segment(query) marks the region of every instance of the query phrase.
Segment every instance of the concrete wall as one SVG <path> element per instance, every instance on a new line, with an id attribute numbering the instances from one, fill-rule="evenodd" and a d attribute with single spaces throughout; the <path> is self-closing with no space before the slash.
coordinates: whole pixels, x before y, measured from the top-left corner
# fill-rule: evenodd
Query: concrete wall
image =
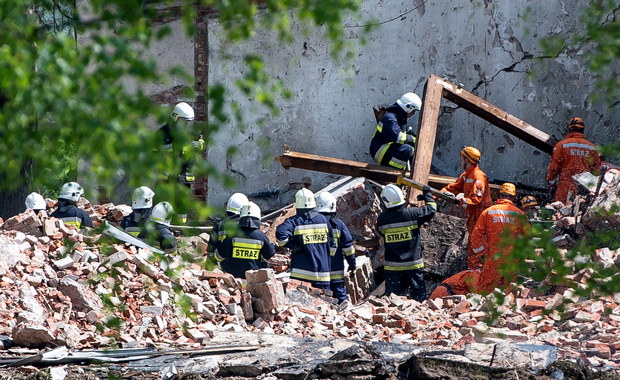
<path id="1" fill-rule="evenodd" d="M 318 190 L 337 177 L 297 169 L 285 170 L 271 158 L 280 154 L 285 143 L 293 150 L 372 163 L 368 147 L 374 127 L 373 105 L 392 103 L 404 92 L 413 91 L 421 95 L 425 81 L 431 73 L 446 78 L 557 138 L 562 138 L 566 120 L 572 116 L 582 116 L 587 124 L 586 134 L 597 144 L 618 140 L 618 109 L 591 100 L 594 89 L 593 76 L 583 66 L 583 51 L 573 51 L 555 58 L 544 58 L 538 39 L 553 34 L 564 34 L 579 26 L 577 19 L 584 2 L 576 0 L 542 2 L 534 0 L 494 1 L 472 1 L 430 0 L 404 16 L 396 17 L 419 5 L 423 1 L 371 0 L 362 2 L 362 15 L 374 15 L 378 21 L 395 20 L 383 23 L 369 36 L 367 45 L 361 46 L 359 21 L 346 21 L 347 40 L 357 45 L 358 53 L 353 62 L 337 63 L 329 58 L 329 45 L 315 29 L 305 36 L 297 22 L 292 21 L 297 37 L 293 44 L 281 44 L 268 30 L 243 44 L 229 45 L 221 36 L 217 19 L 208 19 L 209 83 L 223 82 L 232 90 L 235 80 L 244 70 L 241 62 L 244 54 L 255 51 L 263 56 L 268 70 L 275 77 L 282 79 L 295 96 L 292 100 L 280 100 L 280 116 L 272 117 L 252 100 L 234 95 L 244 106 L 250 127 L 241 133 L 230 125 L 222 126 L 216 142 L 208 151 L 208 159 L 233 175 L 239 181 L 236 189 L 225 189 L 212 181 L 209 185 L 208 203 L 221 204 L 234 191 L 250 193 L 282 189 L 280 197 L 265 198 L 259 202 L 263 208 L 273 208 L 293 200 L 290 183 L 300 183 L 305 176 L 312 180 L 311 190 Z M 456 176 L 462 171 L 458 167 L 458 150 L 464 145 L 474 145 L 483 151 L 481 166 L 492 179 L 502 179 L 542 186 L 550 157 L 445 100 L 440 118 L 433 165 L 444 174 Z M 227 144 L 239 145 L 242 153 L 234 157 L 226 157 Z M 272 144 L 266 149 L 257 147 L 256 142 L 268 138 Z M 256 123 L 261 117 L 269 120 L 263 126 Z M 233 59 L 223 59 L 224 53 Z"/>

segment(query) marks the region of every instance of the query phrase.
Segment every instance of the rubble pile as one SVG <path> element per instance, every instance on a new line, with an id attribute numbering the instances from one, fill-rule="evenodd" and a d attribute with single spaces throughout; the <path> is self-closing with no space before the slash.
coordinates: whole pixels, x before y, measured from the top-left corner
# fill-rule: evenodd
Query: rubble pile
<path id="1" fill-rule="evenodd" d="M 12 342 L 2 340 L 2 344 L 35 347 L 64 345 L 71 348 L 122 347 L 200 347 L 214 340 L 219 333 L 253 332 L 302 338 L 341 339 L 360 341 L 411 344 L 426 350 L 464 350 L 476 344 L 503 341 L 556 346 L 558 358 L 581 360 L 594 366 L 620 368 L 620 296 L 581 299 L 567 288 L 544 294 L 523 286 L 514 286 L 497 308 L 490 298 L 476 295 L 456 296 L 420 302 L 397 296 L 375 297 L 371 258 L 359 255 L 356 276 L 347 280 L 354 304 L 341 309 L 329 294 L 278 272 L 287 268 L 286 255 L 277 255 L 273 269 L 263 269 L 247 273 L 247 282 L 222 272 L 205 270 L 199 263 L 209 237 L 205 234 L 182 239 L 186 254 L 163 256 L 130 245 L 104 241 L 99 234 L 85 235 L 52 218 L 28 211 L 7 220 L 0 227 L 0 282 L 4 290 L 0 296 L 0 333 L 11 338 Z M 587 222 L 577 202 L 573 205 L 554 205 L 557 233 L 572 236 L 577 233 L 572 226 Z M 444 256 L 428 260 L 435 272 L 447 277 L 449 270 L 438 266 L 447 257 L 458 256 L 463 244 L 462 232 L 455 235 L 457 242 L 437 241 L 428 250 Z M 131 210 L 128 206 L 108 204 L 87 208 L 98 223 L 107 220 L 117 222 Z M 617 265 L 620 251 L 602 247 L 593 254 L 594 259 L 608 266 Z M 587 281 L 587 273 L 582 272 L 566 277 L 576 283 Z M 602 202 L 618 186 L 611 183 L 595 202 Z M 452 226 L 459 225 L 440 213 L 437 217 Z M 437 235 L 441 232 L 432 224 L 426 234 Z M 578 221 L 573 225 L 565 221 L 572 216 Z M 490 310 L 496 312 L 489 321 Z"/>

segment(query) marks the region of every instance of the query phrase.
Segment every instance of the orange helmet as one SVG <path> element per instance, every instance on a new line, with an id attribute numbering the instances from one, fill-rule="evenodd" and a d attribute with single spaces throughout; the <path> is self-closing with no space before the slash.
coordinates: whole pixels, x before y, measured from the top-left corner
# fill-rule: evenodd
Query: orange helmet
<path id="1" fill-rule="evenodd" d="M 503 183 L 500 189 L 500 194 L 505 194 L 513 196 L 517 195 L 516 194 L 516 187 L 514 184 L 510 183 Z"/>
<path id="2" fill-rule="evenodd" d="M 524 207 L 528 207 L 537 206 L 538 204 L 535 197 L 531 195 L 527 195 L 521 199 L 521 206 Z"/>
<path id="3" fill-rule="evenodd" d="M 460 152 L 461 156 L 462 155 L 468 160 L 472 163 L 477 164 L 479 163 L 481 157 L 481 153 L 477 148 L 471 147 L 464 147 Z"/>
<path id="4" fill-rule="evenodd" d="M 568 123 L 568 128 L 571 129 L 583 130 L 585 128 L 585 124 L 582 118 L 578 117 L 574 117 L 570 119 Z"/>

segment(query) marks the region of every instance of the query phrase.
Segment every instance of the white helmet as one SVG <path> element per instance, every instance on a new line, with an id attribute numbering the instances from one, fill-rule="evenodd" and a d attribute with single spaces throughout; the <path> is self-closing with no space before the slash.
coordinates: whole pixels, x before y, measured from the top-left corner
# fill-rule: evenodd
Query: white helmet
<path id="1" fill-rule="evenodd" d="M 258 205 L 253 202 L 249 202 L 249 203 L 245 205 L 241 208 L 240 217 L 245 217 L 247 216 L 259 219 L 261 218 L 261 211 Z"/>
<path id="2" fill-rule="evenodd" d="M 82 196 L 84 192 L 82 187 L 78 183 L 74 182 L 68 182 L 63 185 L 60 192 L 59 199 L 64 199 L 69 200 L 75 202 L 79 201 L 80 197 Z"/>
<path id="3" fill-rule="evenodd" d="M 337 199 L 330 193 L 326 191 L 319 193 L 316 197 L 317 208 L 314 210 L 321 213 L 336 213 L 336 207 Z"/>
<path id="4" fill-rule="evenodd" d="M 229 198 L 226 205 L 226 211 L 234 214 L 239 215 L 241 210 L 243 206 L 247 205 L 249 202 L 248 198 L 244 194 L 240 193 L 233 193 Z"/>
<path id="5" fill-rule="evenodd" d="M 151 208 L 152 204 L 153 198 L 155 194 L 148 186 L 142 186 L 135 189 L 132 196 L 132 209 L 144 209 Z"/>
<path id="6" fill-rule="evenodd" d="M 384 187 L 381 193 L 381 198 L 387 208 L 397 207 L 405 203 L 405 199 L 402 190 L 397 186 L 393 184 L 389 184 Z"/>
<path id="7" fill-rule="evenodd" d="M 406 112 L 409 113 L 415 110 L 421 110 L 421 99 L 415 93 L 409 92 L 401 96 L 402 97 L 395 102 Z"/>
<path id="8" fill-rule="evenodd" d="M 187 120 L 190 121 L 194 120 L 195 115 L 193 109 L 188 103 L 184 102 L 179 102 L 174 108 L 171 114 L 172 119 L 175 121 L 179 118 L 182 118 Z"/>
<path id="9" fill-rule="evenodd" d="M 154 206 L 150 216 L 150 220 L 152 220 L 156 222 L 164 225 L 169 226 L 174 212 L 172 205 L 168 202 L 164 201 L 159 203 Z"/>
<path id="10" fill-rule="evenodd" d="M 316 207 L 315 197 L 313 192 L 306 188 L 303 188 L 296 192 L 295 197 L 295 205 L 297 209 L 312 209 Z"/>
<path id="11" fill-rule="evenodd" d="M 25 204 L 27 209 L 31 209 L 36 211 L 41 210 L 45 210 L 47 205 L 44 199 L 39 193 L 33 192 L 26 197 Z"/>

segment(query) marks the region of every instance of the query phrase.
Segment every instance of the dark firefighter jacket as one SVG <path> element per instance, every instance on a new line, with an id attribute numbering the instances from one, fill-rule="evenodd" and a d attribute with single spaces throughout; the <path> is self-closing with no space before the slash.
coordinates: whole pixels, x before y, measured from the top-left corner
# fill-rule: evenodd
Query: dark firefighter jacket
<path id="1" fill-rule="evenodd" d="M 437 206 L 430 192 L 424 195 L 425 206 L 421 207 L 405 207 L 404 205 L 397 207 L 388 209 L 379 215 L 377 223 L 377 229 L 383 237 L 385 246 L 385 263 L 384 270 L 389 271 L 404 271 L 423 268 L 424 267 L 419 227 L 424 223 L 430 221 L 436 212 Z"/>
<path id="2" fill-rule="evenodd" d="M 241 278 L 245 279 L 245 272 L 249 270 L 255 270 L 259 269 L 275 254 L 275 250 L 274 246 L 265 235 L 265 234 L 258 229 L 259 224 L 250 217 L 242 217 L 239 222 L 239 229 L 234 235 L 226 237 L 224 241 L 220 243 L 214 254 L 215 259 L 220 262 L 221 269 L 237 278 Z"/>
<path id="3" fill-rule="evenodd" d="M 211 256 L 215 252 L 221 242 L 223 242 L 226 238 L 228 233 L 230 233 L 236 230 L 238 226 L 239 219 L 239 215 L 231 215 L 233 216 L 228 216 L 222 219 L 217 219 L 213 224 L 213 228 L 209 235 L 209 240 L 207 248 L 207 253 Z"/>
<path id="4" fill-rule="evenodd" d="M 407 120 L 407 113 L 399 107 L 396 103 L 388 108 L 375 129 L 369 149 L 370 153 L 377 162 L 381 162 L 386 152 L 391 144 L 406 144 L 415 145 L 415 137 L 407 134 L 404 130 Z"/>
<path id="5" fill-rule="evenodd" d="M 74 202 L 68 200 L 62 199 L 58 199 L 58 207 L 50 216 L 57 218 L 62 220 L 64 224 L 70 226 L 74 226 L 78 229 L 84 227 L 94 227 L 93 223 L 91 219 L 85 211 L 77 207 Z"/>
<path id="6" fill-rule="evenodd" d="M 139 209 L 133 210 L 131 214 L 128 215 L 123 218 L 120 225 L 123 230 L 135 237 L 137 237 L 143 229 L 146 222 L 149 218 L 151 213 L 150 207 L 145 209 Z"/>
<path id="7" fill-rule="evenodd" d="M 278 246 L 284 246 L 292 250 L 291 263 L 291 278 L 309 281 L 321 286 L 329 286 L 330 280 L 331 257 L 330 250 L 335 247 L 333 241 L 333 233 L 328 220 L 325 216 L 315 211 L 302 212 L 298 210 L 297 214 L 288 218 L 276 228 L 276 237 Z"/>
<path id="8" fill-rule="evenodd" d="M 176 251 L 177 245 L 177 239 L 171 230 L 166 225 L 149 220 L 145 224 L 143 229 L 138 236 L 138 238 L 142 239 L 148 244 L 153 245 L 155 241 L 159 243 L 159 248 L 167 252 L 172 252 Z"/>
<path id="9" fill-rule="evenodd" d="M 344 259 L 346 259 L 349 266 L 349 270 L 354 270 L 356 266 L 355 257 L 355 250 L 353 246 L 353 240 L 349 230 L 343 221 L 335 216 L 330 217 L 328 216 L 333 232 L 333 236 L 336 249 L 332 251 L 331 268 L 330 275 L 331 281 L 344 281 L 344 277 L 345 273 L 344 268 Z"/>

